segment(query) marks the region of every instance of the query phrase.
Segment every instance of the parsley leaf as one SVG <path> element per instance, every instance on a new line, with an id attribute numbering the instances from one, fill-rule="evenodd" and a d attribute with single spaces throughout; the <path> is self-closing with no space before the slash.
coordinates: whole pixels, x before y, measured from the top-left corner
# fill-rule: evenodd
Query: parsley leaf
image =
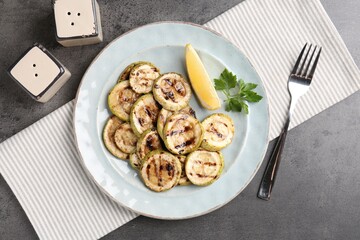
<path id="1" fill-rule="evenodd" d="M 249 111 L 247 102 L 258 102 L 263 98 L 253 90 L 257 87 L 257 84 L 251 83 L 245 83 L 243 79 L 237 80 L 236 75 L 229 71 L 225 68 L 218 79 L 214 79 L 215 87 L 216 90 L 220 90 L 224 93 L 227 98 L 225 101 L 226 104 L 225 109 L 227 111 L 237 111 L 239 112 L 244 111 L 247 115 Z M 237 88 L 235 95 L 231 89 Z"/>
<path id="2" fill-rule="evenodd" d="M 221 73 L 221 74 L 219 79 L 214 79 L 215 85 L 215 89 L 218 90 L 228 90 L 232 88 L 236 87 L 237 83 L 237 77 L 230 72 L 226 69 Z"/>

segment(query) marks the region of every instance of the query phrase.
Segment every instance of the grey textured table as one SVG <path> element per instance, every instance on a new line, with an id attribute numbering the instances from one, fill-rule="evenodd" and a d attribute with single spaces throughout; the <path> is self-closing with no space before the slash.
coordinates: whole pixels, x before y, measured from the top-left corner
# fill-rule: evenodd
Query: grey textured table
<path id="1" fill-rule="evenodd" d="M 256 198 L 257 189 L 265 166 L 265 162 L 251 183 L 238 197 L 222 208 L 204 216 L 182 221 L 162 221 L 143 217 L 139 217 L 104 237 L 104 239 L 270 239 L 360 239 L 360 176 L 360 142 L 360 91 L 330 108 L 289 132 L 281 166 L 271 201 L 266 202 Z M 99 1 L 105 38 L 103 43 L 97 45 L 69 48 L 63 48 L 55 41 L 53 17 L 50 1 L 28 0 L 0 0 L 0 118 L 0 143 L 67 102 L 73 99 L 82 76 L 90 62 L 104 46 L 117 36 L 135 27 L 155 21 L 164 20 L 181 20 L 203 24 L 241 1 L 242 0 L 156 1 L 150 2 L 145 0 Z M 62 62 L 66 65 L 73 74 L 71 79 L 50 102 L 43 104 L 37 103 L 28 98 L 16 84 L 12 82 L 5 72 L 9 65 L 27 48 L 35 41 L 42 43 Z M 345 41 L 358 66 L 360 65 L 360 0 L 323 0 L 322 3 Z M 0 175 L 0 239 L 37 239 L 36 234 L 20 205 L 2 177 Z M 274 147 L 271 141 L 269 149 Z"/>

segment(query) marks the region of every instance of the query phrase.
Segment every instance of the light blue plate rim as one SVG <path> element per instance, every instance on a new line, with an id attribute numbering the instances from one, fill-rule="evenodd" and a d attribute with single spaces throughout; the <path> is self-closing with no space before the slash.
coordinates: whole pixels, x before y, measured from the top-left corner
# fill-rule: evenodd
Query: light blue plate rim
<path id="1" fill-rule="evenodd" d="M 250 182 L 261 165 L 268 145 L 269 119 L 268 101 L 264 86 L 259 76 L 247 58 L 236 46 L 216 32 L 203 26 L 192 23 L 167 21 L 148 24 L 132 30 L 120 36 L 107 45 L 92 62 L 83 77 L 76 95 L 73 121 L 75 138 L 82 165 L 88 175 L 104 193 L 123 206 L 145 216 L 162 219 L 184 219 L 199 216 L 210 212 L 226 204 L 238 195 Z M 250 106 L 250 112 L 247 118 L 248 124 L 245 138 L 245 143 L 231 168 L 219 180 L 190 196 L 175 197 L 162 194 L 145 192 L 138 189 L 133 189 L 123 180 L 119 174 L 106 159 L 101 149 L 102 140 L 98 135 L 96 124 L 96 112 L 102 89 L 101 85 L 114 75 L 114 71 L 119 68 L 119 62 L 123 62 L 129 55 L 163 45 L 183 45 L 194 42 L 203 51 L 229 62 L 226 66 L 236 74 L 237 67 L 242 67 L 251 80 L 259 85 L 257 90 L 263 97 L 262 101 Z M 123 55 L 117 57 L 112 53 L 116 50 L 122 50 Z M 149 35 L 154 32 L 159 33 L 160 39 Z M 142 36 L 147 36 L 145 44 L 139 45 L 139 41 L 144 43 Z M 232 63 L 241 63 L 241 66 L 236 66 Z M 185 34 L 179 36 L 179 32 Z"/>

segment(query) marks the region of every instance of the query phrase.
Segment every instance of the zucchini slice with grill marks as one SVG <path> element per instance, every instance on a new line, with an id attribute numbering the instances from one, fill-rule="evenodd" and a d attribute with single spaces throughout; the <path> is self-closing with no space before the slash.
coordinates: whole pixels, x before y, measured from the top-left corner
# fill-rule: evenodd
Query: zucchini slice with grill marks
<path id="1" fill-rule="evenodd" d="M 160 70 L 155 66 L 151 63 L 147 62 L 143 62 L 136 65 L 131 69 L 129 77 L 130 84 L 134 91 L 138 93 L 148 93 L 152 91 L 153 84 L 156 78 L 157 79 L 160 75 Z"/>
<path id="2" fill-rule="evenodd" d="M 173 187 L 178 184 L 181 174 L 181 164 L 178 158 L 167 152 L 162 150 L 156 150 L 149 153 L 144 161 L 140 171 L 142 178 L 144 182 L 147 187 L 154 191 L 159 192 L 171 189 Z"/>
<path id="3" fill-rule="evenodd" d="M 163 134 L 163 130 L 167 120 L 174 112 L 167 110 L 164 108 L 162 108 L 159 114 L 157 122 L 157 129 L 159 134 L 162 139 L 164 139 Z M 189 106 L 187 106 L 179 111 L 179 112 L 188 114 L 196 118 L 196 115 L 194 110 Z"/>
<path id="4" fill-rule="evenodd" d="M 200 145 L 203 139 L 203 129 L 200 122 L 195 118 L 187 114 L 183 113 L 176 113 L 169 117 L 167 121 L 163 131 L 164 139 L 165 144 L 168 150 L 173 153 L 179 155 L 185 154 L 193 151 L 197 149 Z"/>
<path id="5" fill-rule="evenodd" d="M 145 131 L 148 129 L 151 129 L 155 127 L 158 116 L 160 109 L 158 104 L 154 99 L 152 94 L 146 94 L 139 98 L 133 105 L 130 112 L 130 123 L 133 130 L 136 135 L 139 136 Z"/>
<path id="6" fill-rule="evenodd" d="M 229 116 L 220 113 L 216 113 L 209 116 L 203 120 L 202 125 L 204 129 L 204 138 L 201 147 L 209 151 L 218 151 L 229 145 L 232 141 L 234 136 L 234 132 L 235 130 L 233 120 Z"/>
<path id="7" fill-rule="evenodd" d="M 212 152 L 204 150 L 198 150 L 191 153 L 187 156 L 185 167 L 185 171 L 188 178 L 193 184 L 201 186 L 208 185 L 212 183 L 219 178 L 222 172 L 224 165 L 224 160 L 221 152 Z"/>
<path id="8" fill-rule="evenodd" d="M 142 162 L 141 161 L 138 157 L 136 153 L 131 153 L 129 159 L 130 165 L 136 170 L 140 170 L 141 166 L 142 166 Z"/>
<path id="9" fill-rule="evenodd" d="M 128 65 L 122 72 L 119 77 L 117 82 L 119 82 L 124 81 L 129 79 L 130 73 L 134 66 L 135 66 L 142 63 L 146 63 L 147 62 L 139 61 L 137 62 L 135 62 Z"/>
<path id="10" fill-rule="evenodd" d="M 155 130 L 149 129 L 142 134 L 137 143 L 136 150 L 138 156 L 140 160 L 143 160 L 148 153 L 154 150 L 161 149 L 162 149 L 162 147 L 159 135 L 158 134 Z"/>
<path id="11" fill-rule="evenodd" d="M 191 94 L 191 90 L 190 86 L 183 77 L 183 76 L 177 73 L 171 72 L 170 73 L 166 73 L 157 78 L 154 83 L 153 90 L 154 98 L 166 109 L 172 111 L 177 111 L 187 106 L 190 100 Z"/>
<path id="12" fill-rule="evenodd" d="M 187 178 L 185 170 L 186 156 L 180 155 L 175 156 L 178 158 L 181 164 L 182 170 L 181 175 L 179 180 L 178 185 L 183 186 L 192 184 L 191 183 L 191 181 Z"/>
<path id="13" fill-rule="evenodd" d="M 111 154 L 120 159 L 124 160 L 128 159 L 129 155 L 125 153 L 118 148 L 115 143 L 115 137 L 114 137 L 116 130 L 120 127 L 123 122 L 118 118 L 115 116 L 111 116 L 107 121 L 104 128 L 103 133 L 103 139 L 105 146 Z"/>
<path id="14" fill-rule="evenodd" d="M 129 114 L 132 106 L 140 96 L 141 95 L 133 91 L 129 83 L 129 81 L 122 81 L 114 86 L 112 90 L 110 92 L 108 96 L 108 105 L 112 113 L 119 118 L 124 121 L 129 121 Z"/>
<path id="15" fill-rule="evenodd" d="M 135 152 L 138 138 L 134 133 L 129 123 L 122 123 L 116 131 L 114 137 L 116 146 L 122 151 L 126 153 L 131 153 Z"/>

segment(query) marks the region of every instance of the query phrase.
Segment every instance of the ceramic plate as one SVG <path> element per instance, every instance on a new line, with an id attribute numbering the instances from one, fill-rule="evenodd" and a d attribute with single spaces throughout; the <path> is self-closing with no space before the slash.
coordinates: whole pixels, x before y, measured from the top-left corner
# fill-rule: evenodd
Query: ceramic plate
<path id="1" fill-rule="evenodd" d="M 267 148 L 269 123 L 268 103 L 265 91 L 260 78 L 246 57 L 231 43 L 215 32 L 198 25 L 176 22 L 161 22 L 143 26 L 127 33 L 114 40 L 96 57 L 84 75 L 78 91 L 74 115 L 74 127 L 78 149 L 81 155 L 84 167 L 103 191 L 124 206 L 140 214 L 155 218 L 168 219 L 182 219 L 202 215 L 218 208 L 237 196 L 247 185 L 251 180 L 260 166 Z M 177 72 L 186 76 L 184 53 L 184 46 L 190 42 L 198 52 L 206 67 L 211 78 L 217 78 L 225 67 L 247 82 L 258 83 L 257 92 L 264 97 L 258 104 L 249 104 L 249 114 L 227 112 L 235 122 L 235 136 L 232 144 L 222 151 L 225 161 L 224 171 L 219 180 L 207 187 L 187 186 L 178 186 L 166 192 L 157 193 L 146 188 L 136 172 L 127 161 L 120 160 L 112 156 L 106 149 L 102 141 L 102 130 L 107 119 L 111 114 L 107 106 L 107 96 L 110 90 L 115 84 L 119 75 L 128 64 L 139 60 L 150 61 L 160 68 L 161 72 Z M 199 120 L 215 112 L 225 112 L 223 105 L 220 110 L 208 111 L 201 107 L 193 95 L 190 104 L 194 109 Z M 219 92 L 219 97 L 224 98 L 223 94 Z"/>

